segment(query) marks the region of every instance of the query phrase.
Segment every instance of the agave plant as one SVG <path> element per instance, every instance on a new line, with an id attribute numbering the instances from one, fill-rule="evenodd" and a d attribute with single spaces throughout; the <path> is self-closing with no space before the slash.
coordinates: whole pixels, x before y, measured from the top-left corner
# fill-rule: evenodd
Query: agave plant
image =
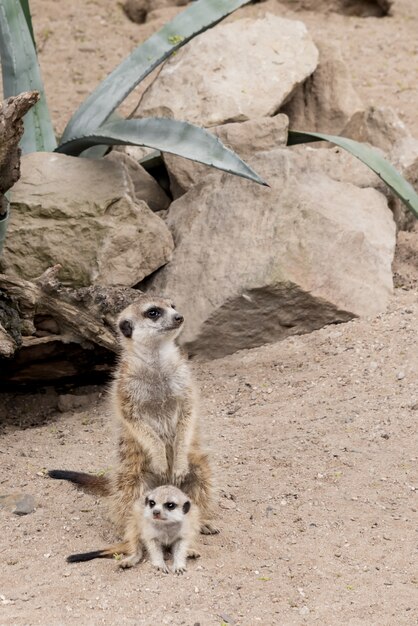
<path id="1" fill-rule="evenodd" d="M 160 30 L 139 46 L 109 75 L 81 105 L 69 122 L 58 145 L 55 137 L 46 99 L 38 63 L 28 0 L 0 0 L 0 53 L 2 69 L 4 98 L 35 89 L 41 94 L 40 100 L 25 117 L 25 131 L 20 144 L 24 154 L 37 151 L 55 151 L 76 156 L 84 152 L 84 156 L 93 156 L 98 153 L 88 149 L 97 146 L 122 144 L 145 146 L 164 152 L 169 152 L 252 180 L 262 185 L 266 184 L 253 170 L 209 132 L 190 123 L 160 118 L 134 119 L 120 119 L 114 113 L 116 109 L 132 90 L 162 62 L 194 37 L 215 25 L 225 17 L 250 0 L 199 0 L 193 3 Z"/>
<path id="2" fill-rule="evenodd" d="M 410 183 L 404 179 L 394 167 L 375 149 L 369 146 L 345 137 L 330 135 L 322 133 L 311 132 L 289 131 L 288 138 L 288 145 L 293 145 L 324 140 L 335 144 L 349 152 L 364 163 L 378 175 L 388 186 L 404 203 L 417 219 L 418 217 L 418 195 Z"/>

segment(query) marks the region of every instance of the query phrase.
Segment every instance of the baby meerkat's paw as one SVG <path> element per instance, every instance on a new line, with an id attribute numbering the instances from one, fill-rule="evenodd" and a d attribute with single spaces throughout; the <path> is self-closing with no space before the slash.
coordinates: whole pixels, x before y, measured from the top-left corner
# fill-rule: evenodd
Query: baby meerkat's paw
<path id="1" fill-rule="evenodd" d="M 178 564 L 180 565 L 173 564 L 172 571 L 174 574 L 179 575 L 183 575 L 186 570 L 186 565 L 184 564 Z"/>
<path id="2" fill-rule="evenodd" d="M 166 574 L 169 573 L 169 569 L 165 562 L 160 564 L 153 564 L 156 569 Z"/>

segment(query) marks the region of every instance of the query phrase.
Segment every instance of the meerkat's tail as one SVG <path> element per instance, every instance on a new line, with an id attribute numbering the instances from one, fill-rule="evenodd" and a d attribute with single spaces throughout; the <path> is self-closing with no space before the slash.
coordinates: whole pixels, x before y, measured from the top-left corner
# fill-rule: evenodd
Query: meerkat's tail
<path id="1" fill-rule="evenodd" d="M 51 470 L 47 472 L 50 478 L 70 481 L 85 492 L 95 495 L 104 496 L 109 496 L 111 493 L 111 486 L 109 478 L 105 476 L 101 476 L 80 472 L 61 470 Z"/>
<path id="2" fill-rule="evenodd" d="M 89 561 L 98 558 L 112 558 L 116 557 L 121 554 L 126 554 L 129 548 L 128 542 L 124 542 L 122 543 L 114 544 L 106 548 L 100 550 L 77 554 L 73 554 L 67 557 L 67 562 L 71 563 L 76 562 L 80 562 Z"/>

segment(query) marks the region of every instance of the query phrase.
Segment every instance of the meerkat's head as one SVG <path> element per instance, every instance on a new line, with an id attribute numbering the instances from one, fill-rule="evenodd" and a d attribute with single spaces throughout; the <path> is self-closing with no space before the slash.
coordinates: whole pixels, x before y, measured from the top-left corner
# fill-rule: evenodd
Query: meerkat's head
<path id="1" fill-rule="evenodd" d="M 172 301 L 158 296 L 142 295 L 137 300 L 122 311 L 118 318 L 117 325 L 125 346 L 135 344 L 162 343 L 167 340 L 172 340 L 180 333 L 184 319 L 182 315 L 178 313 Z"/>
<path id="2" fill-rule="evenodd" d="M 175 486 L 167 485 L 154 489 L 145 496 L 145 502 L 144 515 L 145 519 L 159 526 L 167 524 L 180 523 L 184 520 L 184 516 L 188 514 L 191 507 L 191 503 L 187 495 Z"/>

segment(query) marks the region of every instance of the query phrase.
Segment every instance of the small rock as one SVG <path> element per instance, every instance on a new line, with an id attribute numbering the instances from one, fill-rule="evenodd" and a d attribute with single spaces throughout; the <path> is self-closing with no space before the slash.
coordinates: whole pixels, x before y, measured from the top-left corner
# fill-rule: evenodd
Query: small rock
<path id="1" fill-rule="evenodd" d="M 15 510 L 14 508 L 13 513 L 20 516 L 29 514 L 33 512 L 35 508 L 35 501 L 32 495 L 26 494 L 16 502 Z"/>
<path id="2" fill-rule="evenodd" d="M 401 371 L 399 371 L 396 376 L 398 380 L 401 380 L 405 378 L 405 372 Z"/>
<path id="3" fill-rule="evenodd" d="M 309 608 L 306 606 L 304 606 L 300 608 L 299 613 L 300 615 L 305 616 L 309 614 L 310 612 Z"/>
<path id="4" fill-rule="evenodd" d="M 57 407 L 60 412 L 65 412 L 77 409 L 86 407 L 93 402 L 94 398 L 94 394 L 82 395 L 65 394 L 58 397 Z"/>

